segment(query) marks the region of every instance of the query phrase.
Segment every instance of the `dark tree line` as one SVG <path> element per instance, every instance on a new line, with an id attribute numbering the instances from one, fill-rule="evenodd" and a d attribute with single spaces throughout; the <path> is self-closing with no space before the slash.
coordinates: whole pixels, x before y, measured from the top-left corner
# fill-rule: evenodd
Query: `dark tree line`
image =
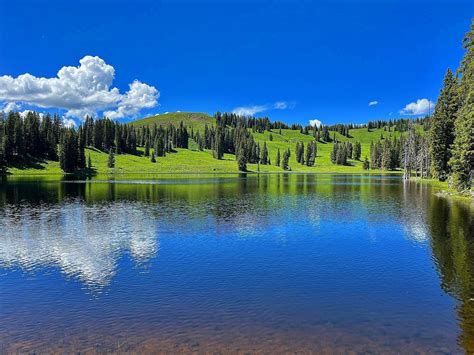
<path id="1" fill-rule="evenodd" d="M 39 114 L 34 112 L 28 112 L 24 118 L 20 117 L 20 113 L 12 111 L 6 115 L 0 116 L 0 136 L 1 150 L 4 156 L 3 158 L 8 162 L 18 162 L 29 156 L 57 160 L 57 145 L 64 130 L 61 121 L 57 115 L 52 117 L 48 114 L 41 118 Z"/>
<path id="2" fill-rule="evenodd" d="M 137 154 L 137 146 L 145 146 L 145 156 L 149 156 L 150 148 L 154 149 L 153 155 L 163 156 L 174 148 L 188 148 L 188 142 L 189 136 L 187 128 L 182 123 L 177 127 L 170 125 L 166 127 L 158 126 L 137 128 L 132 125 L 118 123 L 106 118 L 100 119 L 86 118 L 83 124 L 76 129 L 64 126 L 58 114 L 53 116 L 47 114 L 42 116 L 38 113 L 30 111 L 23 117 L 17 112 L 11 111 L 6 117 L 3 113 L 0 117 L 0 173 L 5 173 L 9 165 L 24 162 L 30 159 L 47 159 L 59 162 L 62 170 L 69 173 L 86 168 L 85 148 L 88 147 L 115 154 Z M 109 166 L 113 165 L 109 157 Z M 88 166 L 91 167 L 90 156 Z"/>
<path id="3" fill-rule="evenodd" d="M 327 129 L 332 131 L 337 132 L 346 137 L 350 137 L 349 130 L 354 128 L 354 125 L 352 124 L 335 124 L 337 125 L 328 126 Z"/>
<path id="4" fill-rule="evenodd" d="M 394 120 L 383 120 L 369 121 L 366 125 L 361 125 L 358 127 L 364 127 L 368 129 L 369 132 L 372 129 L 383 129 L 389 132 L 395 131 L 400 132 L 407 132 L 411 124 L 415 124 L 422 125 L 425 131 L 429 129 L 429 116 L 425 116 L 427 117 L 411 119 L 406 119 L 402 118 Z"/>
<path id="5" fill-rule="evenodd" d="M 79 132 L 73 129 L 65 127 L 57 115 L 52 116 L 48 114 L 41 117 L 39 113 L 31 112 L 26 113 L 25 118 L 21 117 L 20 113 L 11 111 L 6 115 L 0 115 L 0 173 L 6 173 L 8 165 L 24 162 L 30 159 L 46 159 L 59 161 L 62 169 L 66 172 L 72 172 L 76 170 L 85 168 L 86 160 L 84 150 L 84 141 Z"/>
<path id="6" fill-rule="evenodd" d="M 471 189 L 474 172 L 474 19 L 469 30 L 464 39 L 464 47 L 466 51 L 456 75 L 449 69 L 447 70 L 431 121 L 428 138 L 421 146 L 421 153 L 416 151 L 416 140 L 412 138 L 407 146 L 406 173 L 412 168 L 413 162 L 409 158 L 416 154 L 418 160 L 425 158 L 425 162 L 430 166 L 424 168 L 425 172 L 422 176 L 431 176 L 442 181 L 448 179 L 451 185 L 458 190 L 462 191 Z"/>
<path id="7" fill-rule="evenodd" d="M 297 142 L 295 149 L 295 153 L 296 161 L 301 164 L 304 165 L 310 166 L 314 166 L 317 154 L 317 147 L 316 142 L 312 141 L 307 144 L 305 151 L 305 146 L 303 142 Z"/>
<path id="8" fill-rule="evenodd" d="M 144 155 L 149 158 L 152 153 L 152 162 L 157 157 L 164 157 L 168 153 L 172 152 L 174 148 L 181 148 L 188 149 L 190 136 L 188 130 L 181 121 L 178 128 L 171 124 L 164 127 L 154 124 L 151 128 L 148 126 L 142 126 L 137 129 L 137 145 L 144 148 Z"/>
<path id="9" fill-rule="evenodd" d="M 339 142 L 335 141 L 331 153 L 331 162 L 334 164 L 343 165 L 347 165 L 349 159 L 360 160 L 361 152 L 361 146 L 360 142 L 355 142 L 354 144 L 351 142 Z"/>
<path id="10" fill-rule="evenodd" d="M 270 164 L 270 159 L 268 153 L 268 148 L 266 142 L 262 146 L 254 140 L 251 131 L 255 131 L 262 132 L 268 129 L 274 129 L 278 127 L 287 128 L 278 123 L 275 127 L 267 118 L 257 119 L 239 116 L 231 113 L 218 113 L 215 115 L 218 125 L 210 127 L 205 125 L 203 134 L 199 131 L 192 133 L 192 137 L 197 143 L 200 150 L 208 149 L 213 151 L 214 158 L 218 159 L 222 159 L 225 153 L 235 154 L 239 170 L 246 171 L 248 163 L 265 165 Z"/>
<path id="11" fill-rule="evenodd" d="M 331 152 L 331 161 L 333 164 L 342 165 L 347 165 L 347 160 L 352 156 L 348 155 L 350 154 L 350 142 L 336 142 L 333 144 L 333 148 Z"/>
<path id="12" fill-rule="evenodd" d="M 289 129 L 289 126 L 283 122 L 279 121 L 272 122 L 268 117 L 259 118 L 242 116 L 234 113 L 230 113 L 226 112 L 222 113 L 218 111 L 214 116 L 217 126 L 222 127 L 231 127 L 236 128 L 240 126 L 250 129 L 255 132 L 263 133 L 265 130 L 270 131 L 273 129 Z"/>
<path id="13" fill-rule="evenodd" d="M 106 118 L 94 120 L 93 118 L 87 117 L 83 125 L 79 126 L 79 131 L 83 137 L 86 146 L 95 148 L 104 152 L 108 152 L 112 148 L 116 154 L 128 153 L 129 154 L 136 154 L 138 146 L 145 147 L 145 155 L 149 157 L 149 149 L 152 147 L 158 151 L 157 156 L 164 156 L 164 152 L 170 152 L 174 148 L 188 148 L 188 140 L 189 136 L 188 131 L 182 121 L 178 127 L 170 124 L 166 127 L 154 125 L 152 127 L 146 126 L 136 127 L 132 125 L 118 123 Z"/>

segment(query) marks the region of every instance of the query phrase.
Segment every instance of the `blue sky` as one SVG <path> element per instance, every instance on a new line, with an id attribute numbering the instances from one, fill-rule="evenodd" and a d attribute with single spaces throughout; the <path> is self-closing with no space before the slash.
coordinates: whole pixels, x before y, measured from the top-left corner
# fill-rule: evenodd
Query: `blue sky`
<path id="1" fill-rule="evenodd" d="M 474 14 L 474 1 L 374 1 L 146 1 L 12 1 L 0 0 L 0 77 L 0 105 L 22 110 L 39 106 L 42 111 L 58 112 L 75 120 L 85 113 L 107 113 L 117 119 L 124 120 L 149 114 L 178 111 L 195 111 L 213 113 L 218 110 L 223 111 L 256 112 L 257 116 L 267 115 L 275 120 L 305 123 L 315 118 L 327 124 L 338 122 L 365 122 L 370 119 L 398 117 L 407 104 L 414 103 L 405 110 L 405 115 L 425 112 L 428 100 L 435 101 L 447 67 L 456 68 L 463 55 L 461 42 Z M 58 80 L 58 71 L 64 67 L 77 67 L 63 70 Z M 26 73 L 33 75 L 18 77 Z"/>

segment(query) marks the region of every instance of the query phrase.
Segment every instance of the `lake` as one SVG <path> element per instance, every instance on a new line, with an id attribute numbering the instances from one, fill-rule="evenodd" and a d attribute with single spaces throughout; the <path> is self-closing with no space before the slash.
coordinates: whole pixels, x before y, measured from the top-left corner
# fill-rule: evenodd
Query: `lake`
<path id="1" fill-rule="evenodd" d="M 275 353 L 316 351 L 322 353 L 362 352 L 409 353 L 461 353 L 474 351 L 474 210 L 471 204 L 436 196 L 429 186 L 405 182 L 398 176 L 327 175 L 282 174 L 278 175 L 167 176 L 157 179 L 114 180 L 60 181 L 9 178 L 0 184 L 0 352 L 227 352 Z"/>

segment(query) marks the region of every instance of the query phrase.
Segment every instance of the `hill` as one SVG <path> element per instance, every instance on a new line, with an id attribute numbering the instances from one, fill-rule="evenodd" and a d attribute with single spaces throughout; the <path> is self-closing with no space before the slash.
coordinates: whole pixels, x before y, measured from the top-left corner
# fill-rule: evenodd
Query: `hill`
<path id="1" fill-rule="evenodd" d="M 159 114 L 130 122 L 130 126 L 131 125 L 139 127 L 141 126 L 164 125 L 172 124 L 175 125 L 179 125 L 181 121 L 187 126 L 190 126 L 197 130 L 204 129 L 205 124 L 211 125 L 215 123 L 215 121 L 213 117 L 206 113 L 184 112 L 173 112 L 171 113 Z"/>
<path id="2" fill-rule="evenodd" d="M 367 156 L 370 160 L 370 144 L 384 137 L 399 137 L 402 133 L 395 131 L 389 132 L 383 129 L 376 129 L 359 128 L 350 130 L 349 138 L 333 131 L 329 132 L 332 139 L 334 137 L 339 141 L 361 142 L 362 151 L 361 160 L 349 159 L 348 164 L 344 166 L 333 164 L 330 159 L 333 143 L 318 142 L 316 162 L 315 166 L 311 167 L 297 163 L 294 151 L 297 142 L 302 142 L 306 144 L 314 139 L 311 131 L 307 134 L 303 134 L 299 130 L 283 129 L 275 129 L 261 133 L 252 133 L 255 140 L 262 146 L 266 141 L 272 165 L 264 165 L 248 164 L 248 170 L 252 172 L 283 172 L 281 168 L 274 165 L 278 148 L 282 152 L 288 149 L 292 152 L 289 163 L 292 171 L 297 172 L 328 173 L 332 172 L 349 173 L 367 173 L 363 168 L 362 160 Z M 143 157 L 143 148 L 139 146 L 137 154 L 121 154 L 116 156 L 116 167 L 112 169 L 107 168 L 108 154 L 92 148 L 86 148 L 86 157 L 90 155 L 94 171 L 98 174 L 146 174 L 169 173 L 213 173 L 238 172 L 235 156 L 230 154 L 225 154 L 223 160 L 213 159 L 213 152 L 209 150 L 199 151 L 197 144 L 190 138 L 189 149 L 177 149 L 163 157 L 156 158 L 156 163 L 152 163 L 149 158 Z M 128 124 L 139 127 L 156 124 L 161 125 L 179 125 L 181 121 L 188 127 L 193 127 L 194 131 L 203 130 L 206 123 L 210 126 L 215 125 L 215 119 L 206 113 L 177 112 L 153 116 L 134 121 Z M 50 161 L 39 161 L 34 164 L 10 167 L 10 173 L 17 175 L 61 174 L 58 162 Z M 385 173 L 381 170 L 370 170 L 371 173 Z"/>

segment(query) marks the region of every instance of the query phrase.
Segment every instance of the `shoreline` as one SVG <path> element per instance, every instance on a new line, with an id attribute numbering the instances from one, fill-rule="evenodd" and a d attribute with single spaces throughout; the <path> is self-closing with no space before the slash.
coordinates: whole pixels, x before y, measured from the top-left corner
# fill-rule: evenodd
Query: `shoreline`
<path id="1" fill-rule="evenodd" d="M 439 197 L 448 198 L 459 200 L 466 202 L 470 202 L 474 205 L 474 191 L 471 187 L 470 193 L 459 192 L 449 187 L 448 182 L 446 181 L 441 181 L 433 179 L 424 179 L 419 177 L 415 177 L 407 181 L 412 181 L 418 184 L 428 185 L 435 189 L 434 194 Z"/>
<path id="2" fill-rule="evenodd" d="M 220 171 L 170 172 L 110 172 L 93 174 L 73 173 L 43 173 L 39 172 L 23 173 L 8 173 L 5 175 L 0 175 L 0 179 L 16 179 L 27 178 L 33 180 L 37 177 L 39 182 L 43 178 L 50 178 L 60 180 L 64 178 L 74 178 L 85 179 L 104 178 L 104 177 L 113 179 L 117 177 L 141 177 L 154 178 L 176 176 L 176 177 L 195 176 L 216 176 L 249 175 L 253 176 L 266 175 L 332 175 L 389 176 L 403 176 L 403 170 L 387 171 L 379 170 L 375 171 L 359 172 L 323 171 L 290 171 L 266 171 L 262 172 L 254 171 L 248 171 L 244 172 L 240 171 L 233 172 L 229 171 L 219 172 Z M 418 177 L 413 177 L 406 181 L 429 186 L 435 189 L 434 194 L 440 197 L 457 199 L 474 203 L 474 189 L 469 193 L 462 193 L 448 187 L 448 183 L 433 179 L 425 179 Z"/>
<path id="3" fill-rule="evenodd" d="M 354 172 L 328 171 L 316 171 L 312 172 L 304 171 L 265 171 L 261 172 L 255 171 L 238 171 L 234 172 L 228 171 L 214 171 L 178 172 L 110 172 L 93 174 L 71 173 L 65 173 L 61 174 L 57 173 L 42 173 L 38 172 L 20 174 L 16 173 L 8 173 L 5 175 L 0 175 L 0 178 L 38 177 L 56 177 L 60 178 L 67 177 L 84 177 L 91 178 L 103 176 L 115 177 L 116 176 L 136 176 L 140 175 L 147 176 L 188 175 L 240 175 L 244 174 L 253 175 L 284 175 L 288 174 L 297 175 L 297 174 L 304 175 L 365 175 L 369 176 L 374 175 L 393 175 L 400 176 L 404 173 L 401 171 L 382 171 Z"/>

